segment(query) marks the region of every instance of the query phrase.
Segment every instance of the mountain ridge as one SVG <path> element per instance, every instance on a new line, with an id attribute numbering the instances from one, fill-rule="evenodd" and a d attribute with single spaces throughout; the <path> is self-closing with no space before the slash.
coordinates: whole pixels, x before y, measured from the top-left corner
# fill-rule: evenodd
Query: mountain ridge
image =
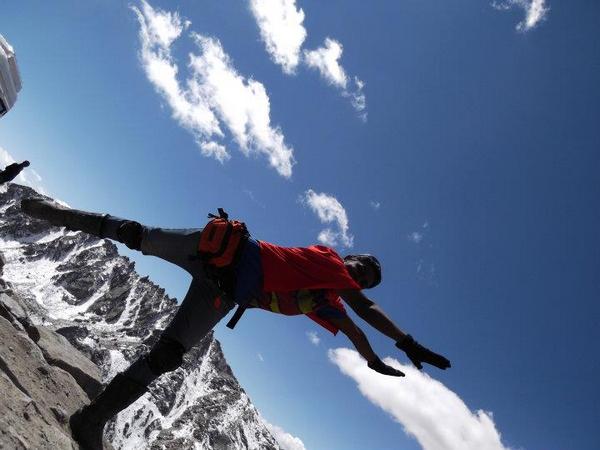
<path id="1" fill-rule="evenodd" d="M 24 198 L 48 198 L 25 186 L 10 184 L 0 191 L 0 247 L 4 260 L 2 279 L 5 286 L 21 299 L 23 308 L 32 323 L 52 330 L 65 338 L 100 368 L 102 379 L 106 382 L 149 349 L 177 310 L 177 301 L 147 277 L 137 274 L 134 263 L 118 253 L 115 243 L 80 232 L 69 231 L 26 216 L 20 209 L 20 200 Z M 107 436 L 117 450 L 126 448 L 235 450 L 240 449 L 261 449 L 276 450 L 280 448 L 225 360 L 220 344 L 211 333 L 186 354 L 182 367 L 161 377 L 150 386 L 150 391 L 107 426 Z"/>

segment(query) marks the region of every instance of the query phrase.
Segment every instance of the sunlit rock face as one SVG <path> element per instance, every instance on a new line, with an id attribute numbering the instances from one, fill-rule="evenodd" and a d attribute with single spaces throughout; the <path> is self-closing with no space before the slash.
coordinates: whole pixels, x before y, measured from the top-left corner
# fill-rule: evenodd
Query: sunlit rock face
<path id="1" fill-rule="evenodd" d="M 149 348 L 177 310 L 177 301 L 146 277 L 139 276 L 132 261 L 120 255 L 112 242 L 80 232 L 72 232 L 29 217 L 21 212 L 20 199 L 42 196 L 30 188 L 14 184 L 0 188 L 0 251 L 4 260 L 0 287 L 19 299 L 20 304 L 31 324 L 56 331 L 100 368 L 102 378 L 105 383 Z M 187 354 L 182 367 L 158 379 L 151 387 L 150 391 L 119 416 L 109 427 L 109 437 L 116 449 L 280 449 L 265 424 L 234 376 L 223 355 L 219 342 L 210 333 L 200 344 Z"/>

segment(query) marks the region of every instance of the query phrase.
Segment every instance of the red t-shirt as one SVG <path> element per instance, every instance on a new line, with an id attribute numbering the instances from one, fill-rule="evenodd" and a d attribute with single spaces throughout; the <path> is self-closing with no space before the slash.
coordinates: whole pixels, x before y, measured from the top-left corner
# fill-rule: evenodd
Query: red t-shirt
<path id="1" fill-rule="evenodd" d="M 307 247 L 282 247 L 262 241 L 259 241 L 263 274 L 263 291 L 290 291 L 302 289 L 362 289 L 351 277 L 344 265 L 342 258 L 331 248 L 319 245 Z"/>
<path id="2" fill-rule="evenodd" d="M 306 247 L 282 247 L 259 240 L 263 278 L 263 292 L 273 292 L 277 293 L 304 290 L 325 289 L 329 290 L 346 289 L 361 289 L 348 272 L 341 257 L 332 249 L 321 245 Z M 308 312 L 307 316 L 333 333 L 337 334 L 338 328 L 325 318 L 320 316 L 314 312 Z M 336 304 L 337 308 L 345 311 L 338 296 L 331 304 Z"/>

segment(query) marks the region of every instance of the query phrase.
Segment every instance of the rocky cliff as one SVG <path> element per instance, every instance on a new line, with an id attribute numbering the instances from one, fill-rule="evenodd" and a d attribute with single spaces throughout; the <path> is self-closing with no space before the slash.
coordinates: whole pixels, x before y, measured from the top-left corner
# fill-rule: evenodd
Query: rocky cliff
<path id="1" fill-rule="evenodd" d="M 52 226 L 24 215 L 20 209 L 20 199 L 42 196 L 28 187 L 12 184 L 0 190 L 0 250 L 3 258 L 0 312 L 0 389 L 7 393 L 0 402 L 0 448 L 78 448 L 71 440 L 66 418 L 98 391 L 101 381 L 106 382 L 149 348 L 176 311 L 177 301 L 167 296 L 162 288 L 136 273 L 134 263 L 119 254 L 116 246 L 110 241 Z M 225 359 L 218 341 L 210 334 L 187 355 L 183 367 L 158 379 L 148 393 L 120 415 L 108 428 L 108 437 L 116 449 L 280 449 L 260 416 L 237 381 Z"/>

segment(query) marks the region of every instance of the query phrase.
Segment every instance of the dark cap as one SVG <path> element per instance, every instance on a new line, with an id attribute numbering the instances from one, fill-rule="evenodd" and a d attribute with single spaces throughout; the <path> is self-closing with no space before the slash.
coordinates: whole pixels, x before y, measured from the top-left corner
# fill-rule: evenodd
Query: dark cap
<path id="1" fill-rule="evenodd" d="M 344 257 L 344 260 L 351 259 L 355 259 L 365 264 L 370 265 L 373 270 L 375 277 L 374 282 L 365 288 L 372 288 L 380 284 L 382 277 L 381 264 L 375 256 L 368 254 L 357 254 L 353 255 L 348 255 Z"/>

